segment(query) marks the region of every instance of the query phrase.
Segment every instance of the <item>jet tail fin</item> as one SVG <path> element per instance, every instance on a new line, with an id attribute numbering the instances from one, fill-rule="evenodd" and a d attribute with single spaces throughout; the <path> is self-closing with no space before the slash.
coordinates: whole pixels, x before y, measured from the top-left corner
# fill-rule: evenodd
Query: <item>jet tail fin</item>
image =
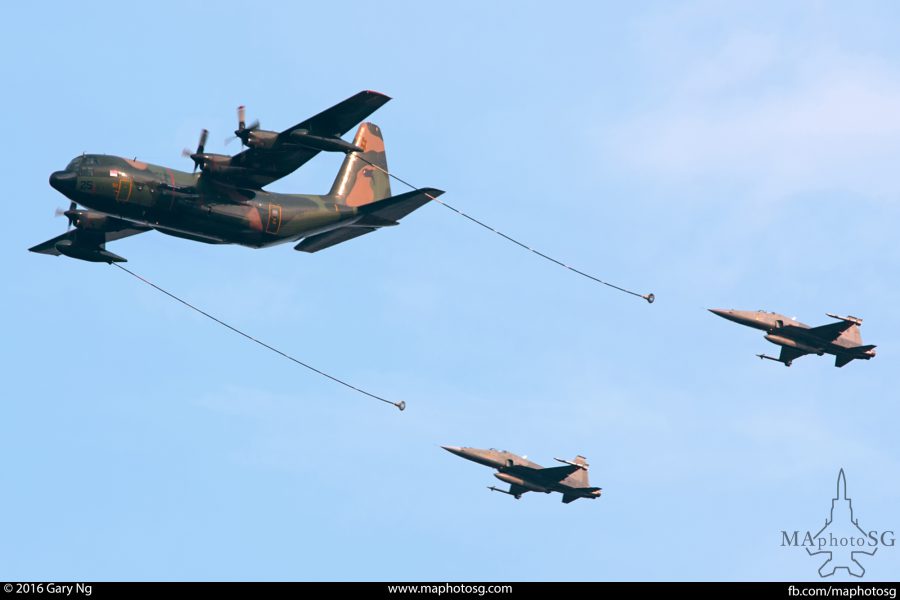
<path id="1" fill-rule="evenodd" d="M 587 460 L 584 456 L 578 455 L 571 462 L 565 461 L 568 464 L 580 467 L 579 469 L 571 474 L 568 479 L 572 484 L 581 487 L 586 487 L 589 485 L 588 466 Z"/>
<path id="2" fill-rule="evenodd" d="M 385 146 L 380 128 L 375 124 L 367 122 L 360 125 L 353 142 L 355 146 L 362 148 L 362 153 L 352 152 L 348 153 L 328 194 L 336 203 L 352 206 L 362 206 L 391 196 L 390 180 L 386 158 Z"/>

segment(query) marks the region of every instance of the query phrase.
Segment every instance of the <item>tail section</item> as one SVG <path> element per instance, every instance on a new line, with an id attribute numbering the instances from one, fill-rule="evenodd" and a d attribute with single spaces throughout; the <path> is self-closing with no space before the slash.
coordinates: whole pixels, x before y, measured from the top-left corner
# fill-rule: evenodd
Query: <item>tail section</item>
<path id="1" fill-rule="evenodd" d="M 363 149 L 362 160 L 357 152 L 348 153 L 334 182 L 329 194 L 337 203 L 355 207 L 362 206 L 391 196 L 385 147 L 381 131 L 377 125 L 368 122 L 361 124 L 352 143 Z"/>
<path id="2" fill-rule="evenodd" d="M 572 485 L 573 487 L 584 488 L 589 487 L 589 481 L 588 470 L 589 466 L 585 457 L 578 455 L 570 464 L 578 465 L 580 468 L 568 477 L 566 483 Z"/>
<path id="3" fill-rule="evenodd" d="M 594 499 L 600 497 L 602 492 L 601 488 L 595 487 L 588 487 L 586 488 L 580 488 L 563 494 L 562 502 L 568 504 L 580 498 Z"/>
<path id="4" fill-rule="evenodd" d="M 859 359 L 868 360 L 872 358 L 876 355 L 875 349 L 876 345 L 864 345 L 847 349 L 849 353 L 836 355 L 835 366 L 839 368 L 844 366 L 855 359 Z"/>
<path id="5" fill-rule="evenodd" d="M 862 345 L 861 335 L 858 325 L 852 325 L 839 335 L 838 341 L 842 341 L 847 343 L 847 345 L 856 346 Z"/>

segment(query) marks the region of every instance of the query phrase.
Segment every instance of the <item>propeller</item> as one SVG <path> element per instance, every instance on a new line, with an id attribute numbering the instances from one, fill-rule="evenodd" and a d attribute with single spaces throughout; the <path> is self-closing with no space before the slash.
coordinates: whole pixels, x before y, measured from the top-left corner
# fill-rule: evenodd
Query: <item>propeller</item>
<path id="1" fill-rule="evenodd" d="M 237 110 L 238 116 L 238 129 L 234 130 L 234 135 L 226 139 L 225 143 L 228 144 L 235 139 L 241 139 L 243 145 L 247 145 L 250 133 L 260 127 L 260 123 L 258 119 L 256 120 L 248 126 L 246 126 L 245 115 L 246 117 L 246 110 L 244 105 L 240 105 Z"/>
<path id="2" fill-rule="evenodd" d="M 65 210 L 58 208 L 55 209 L 55 216 L 66 216 L 68 221 L 67 227 L 67 231 L 69 231 L 71 227 L 75 225 L 78 216 L 77 212 L 77 203 L 73 201 L 70 204 L 68 210 Z"/>
<path id="3" fill-rule="evenodd" d="M 189 157 L 194 161 L 194 167 L 193 171 L 196 172 L 197 168 L 202 166 L 204 161 L 202 155 L 204 154 L 205 146 L 208 136 L 208 129 L 202 129 L 196 152 L 192 154 L 189 149 L 183 149 L 182 156 Z"/>

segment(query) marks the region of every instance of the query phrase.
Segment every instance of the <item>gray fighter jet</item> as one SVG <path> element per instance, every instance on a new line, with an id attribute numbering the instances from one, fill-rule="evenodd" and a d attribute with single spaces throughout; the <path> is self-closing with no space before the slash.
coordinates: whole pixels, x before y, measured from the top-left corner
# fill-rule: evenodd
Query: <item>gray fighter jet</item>
<path id="1" fill-rule="evenodd" d="M 868 360 L 875 356 L 875 345 L 863 345 L 858 327 L 863 323 L 861 318 L 850 316 L 845 317 L 827 313 L 828 316 L 839 321 L 816 327 L 812 327 L 780 314 L 761 311 L 749 311 L 718 309 L 708 309 L 714 314 L 737 323 L 765 331 L 765 340 L 782 347 L 779 358 L 758 354 L 760 358 L 780 362 L 789 367 L 795 359 L 808 354 L 822 355 L 826 353 L 836 356 L 835 367 L 842 367 L 854 359 Z"/>
<path id="2" fill-rule="evenodd" d="M 523 494 L 530 491 L 549 493 L 555 491 L 563 494 L 562 503 L 569 503 L 580 498 L 598 498 L 601 494 L 601 488 L 589 486 L 587 473 L 589 466 L 584 456 L 578 456 L 572 461 L 554 459 L 566 466 L 546 468 L 517 455 L 504 451 L 493 449 L 487 450 L 463 447 L 441 446 L 447 451 L 477 463 L 497 469 L 496 478 L 511 485 L 508 491 L 490 485 L 488 489 L 510 495 L 517 499 Z"/>

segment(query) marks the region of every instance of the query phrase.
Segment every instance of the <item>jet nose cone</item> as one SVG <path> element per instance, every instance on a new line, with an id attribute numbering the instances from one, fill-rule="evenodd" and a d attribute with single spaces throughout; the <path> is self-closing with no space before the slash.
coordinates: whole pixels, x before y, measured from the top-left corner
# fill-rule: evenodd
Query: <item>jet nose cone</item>
<path id="1" fill-rule="evenodd" d="M 740 311 L 724 309 L 707 309 L 712 313 L 716 315 L 731 321 L 739 323 L 744 323 L 745 319 L 745 315 Z"/>
<path id="2" fill-rule="evenodd" d="M 462 455 L 464 450 L 460 447 L 450 446 L 441 446 L 441 447 L 449 452 L 450 452 L 457 455 Z"/>
<path id="3" fill-rule="evenodd" d="M 768 329 L 774 325 L 774 321 L 767 315 L 761 316 L 760 311 L 753 311 L 718 309 L 707 309 L 711 312 L 727 320 L 746 326 L 764 330 Z"/>
<path id="4" fill-rule="evenodd" d="M 56 171 L 50 175 L 49 182 L 52 187 L 64 195 L 69 196 L 75 192 L 76 182 L 77 177 L 75 173 L 67 171 Z"/>

